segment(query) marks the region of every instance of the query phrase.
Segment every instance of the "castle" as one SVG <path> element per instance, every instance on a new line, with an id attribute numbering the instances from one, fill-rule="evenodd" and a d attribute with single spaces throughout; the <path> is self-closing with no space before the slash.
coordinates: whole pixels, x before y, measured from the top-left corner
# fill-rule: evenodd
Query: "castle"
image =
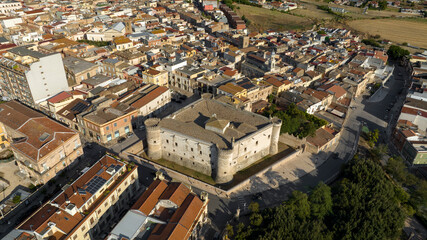
<path id="1" fill-rule="evenodd" d="M 230 182 L 236 172 L 244 169 L 267 155 L 272 155 L 278 153 L 278 143 L 282 121 L 277 118 L 269 119 L 260 115 L 239 109 L 211 98 L 210 94 L 205 94 L 201 99 L 161 120 L 156 118 L 150 118 L 145 121 L 148 147 L 147 153 L 148 157 L 154 160 L 159 159 L 164 159 L 213 177 L 216 183 L 220 184 Z"/>

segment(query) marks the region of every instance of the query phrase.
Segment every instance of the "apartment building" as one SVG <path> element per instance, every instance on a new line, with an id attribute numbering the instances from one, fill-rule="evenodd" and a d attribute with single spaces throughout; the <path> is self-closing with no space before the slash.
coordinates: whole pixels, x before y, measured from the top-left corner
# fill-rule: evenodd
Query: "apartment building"
<path id="1" fill-rule="evenodd" d="M 157 70 L 153 68 L 149 68 L 141 73 L 143 81 L 146 83 L 156 84 L 156 85 L 168 87 L 168 72 L 164 70 Z"/>
<path id="2" fill-rule="evenodd" d="M 144 85 L 120 98 L 117 101 L 122 104 L 127 105 L 138 110 L 138 117 L 135 119 L 133 119 L 133 126 L 139 126 L 143 125 L 143 121 L 148 118 L 156 115 L 164 110 L 168 105 L 171 101 L 171 91 L 167 87 L 159 86 L 152 84 L 144 84 Z"/>
<path id="3" fill-rule="evenodd" d="M 105 155 L 76 180 L 72 183 L 64 186 L 62 191 L 58 196 L 47 202 L 33 213 L 30 217 L 26 219 L 15 228 L 10 235 L 19 236 L 15 239 L 26 239 L 30 240 L 43 239 L 83 240 L 96 239 L 101 239 L 100 234 L 109 230 L 111 220 L 115 218 L 119 212 L 126 208 L 139 188 L 138 175 L 137 167 L 127 164 L 108 155 Z"/>
<path id="4" fill-rule="evenodd" d="M 79 58 L 68 56 L 70 57 L 65 57 L 63 60 L 66 73 L 67 79 L 69 86 L 72 86 L 79 85 L 82 81 L 94 76 L 98 73 L 98 65 L 91 62 L 89 62 Z"/>
<path id="5" fill-rule="evenodd" d="M 22 9 L 22 3 L 17 1 L 2 1 L 0 4 L 0 13 L 8 15 L 9 14 L 15 10 Z"/>
<path id="6" fill-rule="evenodd" d="M 78 115 L 77 117 L 81 131 L 85 137 L 89 138 L 102 144 L 106 144 L 115 141 L 133 131 L 132 125 L 133 119 L 138 116 L 138 109 L 128 105 L 117 102 L 113 103 L 108 99 L 104 100 L 109 103 L 104 104 L 100 103 L 94 103 L 90 110 Z"/>
<path id="7" fill-rule="evenodd" d="M 66 167 L 74 163 L 78 157 L 82 155 L 83 151 L 78 133 L 62 125 L 40 113 L 16 101 L 11 101 L 6 103 L 0 104 L 0 120 L 3 124 L 5 128 L 7 137 L 9 140 L 18 165 L 21 172 L 27 175 L 35 184 L 42 184 L 46 183 Z"/>
<path id="8" fill-rule="evenodd" d="M 170 74 L 169 83 L 170 88 L 175 88 L 180 89 L 184 91 L 194 93 L 198 88 L 198 83 L 197 79 L 203 77 L 203 76 L 207 71 L 206 69 L 194 67 L 192 66 L 185 66 L 181 68 L 174 71 Z"/>
<path id="9" fill-rule="evenodd" d="M 62 91 L 68 90 L 68 85 L 62 60 L 61 54 L 44 54 L 30 49 L 25 46 L 21 46 L 10 49 L 6 52 L 0 60 L 0 81 L 1 95 L 14 99 L 18 99 L 25 104 L 35 107 L 40 102 Z"/>
<path id="10" fill-rule="evenodd" d="M 115 227 L 106 239 L 109 240 L 127 240 L 146 239 L 150 240 L 161 239 L 175 239 L 173 240 L 201 239 L 200 230 L 207 219 L 208 194 L 203 191 L 200 198 L 189 188 L 183 184 L 178 182 L 173 182 L 169 183 L 163 180 L 161 174 L 147 189 L 136 202 Z"/>

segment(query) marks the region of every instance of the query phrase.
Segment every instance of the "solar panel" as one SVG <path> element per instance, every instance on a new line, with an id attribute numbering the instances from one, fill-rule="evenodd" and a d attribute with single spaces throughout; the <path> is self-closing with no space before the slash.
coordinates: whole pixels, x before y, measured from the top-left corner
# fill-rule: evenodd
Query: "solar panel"
<path id="1" fill-rule="evenodd" d="M 85 110 L 88 106 L 82 103 L 83 102 L 78 102 L 76 105 L 71 108 L 72 111 L 81 112 Z"/>
<path id="2" fill-rule="evenodd" d="M 97 175 L 100 175 L 104 170 L 102 167 L 97 173 Z"/>
<path id="3" fill-rule="evenodd" d="M 86 191 L 92 194 L 96 193 L 105 183 L 107 180 L 104 179 L 98 176 L 96 176 L 90 180 L 87 184 Z"/>
<path id="4" fill-rule="evenodd" d="M 119 169 L 122 167 L 119 165 L 111 165 L 113 166 L 110 166 L 114 168 L 116 172 L 120 170 Z"/>

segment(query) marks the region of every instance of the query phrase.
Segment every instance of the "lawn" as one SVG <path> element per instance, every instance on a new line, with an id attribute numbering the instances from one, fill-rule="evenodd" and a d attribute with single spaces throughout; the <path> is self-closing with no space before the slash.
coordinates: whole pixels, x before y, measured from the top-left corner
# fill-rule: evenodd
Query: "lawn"
<path id="1" fill-rule="evenodd" d="M 305 29 L 311 28 L 313 22 L 306 18 L 292 15 L 284 13 L 277 11 L 273 11 L 268 9 L 255 7 L 241 4 L 237 4 L 236 11 L 239 16 L 244 16 L 251 21 L 249 28 L 251 30 L 258 31 L 262 32 L 267 30 L 284 31 L 288 30 Z"/>
<path id="2" fill-rule="evenodd" d="M 399 19 L 401 20 L 393 19 L 365 19 L 363 20 L 357 20 L 348 22 L 348 25 L 352 28 L 358 31 L 367 33 L 371 35 L 380 35 L 381 39 L 385 39 L 389 40 L 393 42 L 400 43 L 406 42 L 414 46 L 420 47 L 427 48 L 427 20 L 417 19 L 405 19 L 407 20 Z"/>
<path id="3" fill-rule="evenodd" d="M 202 181 L 211 185 L 215 185 L 216 184 L 212 177 L 201 173 L 191 169 L 185 167 L 170 161 L 168 161 L 164 159 L 160 159 L 156 160 L 150 160 L 170 169 L 172 169 L 181 173 L 199 180 Z"/>

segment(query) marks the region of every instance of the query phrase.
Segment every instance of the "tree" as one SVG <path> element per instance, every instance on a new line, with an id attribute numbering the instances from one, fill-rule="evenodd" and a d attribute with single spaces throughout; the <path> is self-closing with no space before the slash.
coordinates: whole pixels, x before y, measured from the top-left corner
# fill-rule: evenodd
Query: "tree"
<path id="1" fill-rule="evenodd" d="M 368 142 L 371 147 L 378 141 L 379 135 L 379 130 L 377 129 L 373 130 L 375 131 L 370 131 L 368 134 L 367 138 Z"/>
<path id="2" fill-rule="evenodd" d="M 257 213 L 252 213 L 250 217 L 250 221 L 251 225 L 256 226 L 260 226 L 263 220 L 263 218 L 261 214 Z"/>
<path id="3" fill-rule="evenodd" d="M 394 186 L 385 176 L 384 172 L 378 164 L 372 160 L 368 159 L 360 159 L 356 161 L 352 160 L 342 174 L 347 177 L 341 181 L 334 197 L 334 227 L 336 239 L 395 239 L 401 232 L 405 217 L 404 211 L 400 208 L 395 195 Z"/>
<path id="4" fill-rule="evenodd" d="M 404 57 L 405 56 L 410 54 L 409 51 L 404 49 L 400 47 L 395 45 L 391 45 L 388 50 L 387 52 L 388 56 L 389 56 L 393 59 L 400 59 Z"/>
<path id="5" fill-rule="evenodd" d="M 233 226 L 229 224 L 226 225 L 226 230 L 228 237 L 232 237 L 234 234 Z"/>
<path id="6" fill-rule="evenodd" d="M 258 213 L 259 211 L 259 203 L 257 202 L 252 202 L 248 205 L 250 206 L 248 207 L 252 213 Z"/>
<path id="7" fill-rule="evenodd" d="M 382 0 L 378 2 L 379 7 L 377 7 L 381 10 L 385 10 L 387 7 L 387 1 L 386 0 Z"/>
<path id="8" fill-rule="evenodd" d="M 321 181 L 312 192 L 309 197 L 309 200 L 311 204 L 311 214 L 314 218 L 321 219 L 322 219 L 329 214 L 332 213 L 332 200 L 331 191 L 330 187 L 325 184 Z"/>
<path id="9" fill-rule="evenodd" d="M 269 95 L 268 96 L 268 101 L 269 103 L 273 103 L 273 102 L 275 98 L 276 97 L 272 94 L 271 94 Z"/>

